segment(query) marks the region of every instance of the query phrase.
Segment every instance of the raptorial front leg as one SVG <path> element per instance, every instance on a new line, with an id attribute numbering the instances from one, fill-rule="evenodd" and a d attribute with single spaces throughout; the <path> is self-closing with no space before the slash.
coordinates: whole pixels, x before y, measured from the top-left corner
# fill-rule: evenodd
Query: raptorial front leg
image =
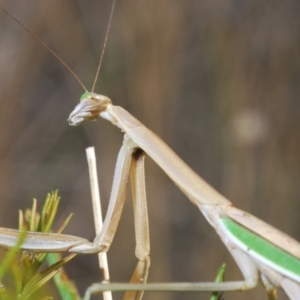
<path id="1" fill-rule="evenodd" d="M 50 252 L 62 252 L 66 251 L 76 253 L 96 253 L 108 251 L 113 239 L 120 219 L 127 191 L 128 182 L 131 170 L 132 156 L 137 147 L 133 141 L 125 134 L 123 144 L 119 152 L 116 165 L 112 189 L 108 208 L 103 225 L 101 233 L 96 237 L 92 243 L 85 239 L 75 236 L 51 233 L 31 232 L 27 232 L 26 239 L 22 245 L 21 249 L 39 253 Z M 13 247 L 17 242 L 20 231 L 6 228 L 0 228 L 0 245 L 3 247 Z"/>
<path id="2" fill-rule="evenodd" d="M 144 166 L 145 154 L 141 149 L 137 149 L 133 154 L 132 164 L 131 169 L 131 180 L 132 192 L 134 211 L 135 229 L 136 243 L 136 247 L 135 254 L 139 261 L 137 265 L 131 278 L 130 283 L 139 283 L 141 284 L 146 283 L 148 275 L 148 270 L 150 266 L 150 256 L 149 258 L 150 247 L 149 228 L 148 219 L 146 195 Z M 127 291 L 124 296 L 124 300 L 136 300 L 141 299 L 143 295 L 143 291 Z"/>
<path id="3" fill-rule="evenodd" d="M 112 188 L 108 208 L 103 225 L 101 233 L 94 239 L 94 244 L 102 247 L 101 252 L 108 251 L 116 232 L 119 221 L 122 213 L 123 207 L 127 192 L 128 183 L 130 175 L 132 160 L 132 154 L 134 151 L 135 145 L 131 140 L 125 133 L 123 144 L 119 152 L 115 170 Z"/>
<path id="4" fill-rule="evenodd" d="M 132 153 L 134 152 L 135 146 L 131 139 L 125 134 L 123 144 L 119 152 L 116 165 L 115 170 L 111 194 L 107 211 L 103 225 L 101 233 L 97 235 L 93 242 L 93 249 L 86 249 L 86 245 L 81 245 L 71 250 L 72 252 L 89 253 L 93 253 L 104 252 L 108 251 L 116 232 L 122 212 L 125 199 L 126 198 L 128 182 L 130 174 L 132 161 Z"/>

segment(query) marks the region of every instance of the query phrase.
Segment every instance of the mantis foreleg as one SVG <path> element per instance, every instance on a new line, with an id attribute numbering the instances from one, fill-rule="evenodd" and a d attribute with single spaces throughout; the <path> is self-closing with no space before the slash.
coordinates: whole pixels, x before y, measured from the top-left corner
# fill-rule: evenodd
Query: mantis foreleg
<path id="1" fill-rule="evenodd" d="M 136 242 L 136 247 L 135 254 L 139 261 L 133 274 L 131 278 L 130 283 L 146 283 L 148 275 L 148 271 L 150 264 L 150 259 L 149 255 L 150 249 L 150 243 L 146 197 L 144 166 L 145 155 L 144 152 L 139 149 L 133 154 L 131 173 L 131 177 L 132 193 L 134 209 L 135 230 Z M 133 299 L 137 300 L 142 298 L 143 294 L 143 291 L 127 291 L 125 294 L 124 299 L 128 300 Z"/>

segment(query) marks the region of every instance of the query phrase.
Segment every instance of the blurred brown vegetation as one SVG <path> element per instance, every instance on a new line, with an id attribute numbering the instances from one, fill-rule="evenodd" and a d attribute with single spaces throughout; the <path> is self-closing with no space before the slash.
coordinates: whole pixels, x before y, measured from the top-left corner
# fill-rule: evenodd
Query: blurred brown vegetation
<path id="1" fill-rule="evenodd" d="M 238 207 L 248 211 L 300 240 L 299 222 L 300 210 L 300 101 L 300 37 L 299 0 L 277 1 L 191 0 L 185 1 L 163 0 L 142 1 L 118 0 L 98 85 L 95 91 L 109 96 L 115 104 L 124 107 L 160 136 L 197 172 Z M 60 212 L 61 220 L 70 212 L 76 212 L 68 232 L 93 240 L 94 234 L 85 147 L 96 146 L 102 200 L 106 205 L 109 197 L 116 156 L 123 137 L 118 129 L 101 120 L 74 128 L 69 127 L 66 120 L 83 91 L 76 81 L 50 54 L 16 23 L 1 12 L 0 22 L 0 176 L 1 226 L 17 227 L 17 209 L 28 207 L 34 196 L 41 201 L 48 190 L 59 189 L 63 197 Z M 227 251 L 199 212 L 178 190 L 159 168 L 148 157 L 147 162 L 147 186 L 151 235 L 151 252 L 152 262 L 149 281 L 205 281 L 214 279 L 217 268 L 224 262 L 228 263 L 227 280 L 240 279 L 240 274 Z M 1 5 L 10 11 L 62 57 L 75 71 L 87 86 L 91 86 L 97 63 L 102 47 L 112 1 L 90 1 L 24 0 L 20 1 L 2 1 Z M 117 235 L 108 255 L 112 281 L 128 281 L 135 266 L 132 204 L 128 198 Z M 100 280 L 95 256 L 78 256 L 69 268 L 69 275 L 79 283 L 82 292 L 91 283 Z M 144 299 L 208 299 L 208 294 L 147 294 Z M 259 288 L 247 293 L 225 293 L 225 299 L 266 299 L 264 291 Z"/>

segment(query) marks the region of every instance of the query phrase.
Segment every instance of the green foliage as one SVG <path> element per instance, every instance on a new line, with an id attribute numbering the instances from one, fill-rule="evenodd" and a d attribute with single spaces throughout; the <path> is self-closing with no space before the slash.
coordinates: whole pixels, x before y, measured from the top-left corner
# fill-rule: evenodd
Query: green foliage
<path id="1" fill-rule="evenodd" d="M 223 282 L 225 278 L 225 271 L 226 265 L 224 262 L 218 270 L 217 275 L 215 279 L 215 282 Z M 222 300 L 223 292 L 219 292 L 215 291 L 217 292 L 213 292 L 210 298 L 210 300 Z"/>
<path id="2" fill-rule="evenodd" d="M 71 281 L 69 279 L 66 273 L 62 268 L 60 272 L 55 275 L 53 279 L 54 279 L 55 284 L 60 295 L 62 300 L 80 300 L 81 298 L 79 294 L 75 284 Z M 55 253 L 49 253 L 47 256 L 47 261 L 49 265 L 51 265 L 55 263 L 61 261 L 61 254 Z M 75 254 L 73 254 L 69 256 L 75 256 Z"/>
<path id="3" fill-rule="evenodd" d="M 55 284 L 62 299 L 71 300 L 79 300 L 80 298 L 76 288 L 66 275 L 60 268 L 73 258 L 76 254 L 71 254 L 64 258 L 61 255 L 52 253 L 36 253 L 29 251 L 25 251 L 21 250 L 21 246 L 26 237 L 26 231 L 43 232 L 47 233 L 52 231 L 52 227 L 57 211 L 60 199 L 57 190 L 47 195 L 46 199 L 40 214 L 37 211 L 37 202 L 34 198 L 32 208 L 23 212 L 19 210 L 19 226 L 20 234 L 17 242 L 15 246 L 7 251 L 4 258 L 1 263 L 0 270 L 0 300 L 9 300 L 16 299 L 20 300 L 35 299 L 49 300 L 53 298 L 49 296 L 50 291 L 46 284 L 50 280 L 54 278 Z M 71 214 L 63 223 L 56 232 L 61 233 L 68 224 L 72 216 Z M 48 266 L 44 263 L 47 262 Z"/>

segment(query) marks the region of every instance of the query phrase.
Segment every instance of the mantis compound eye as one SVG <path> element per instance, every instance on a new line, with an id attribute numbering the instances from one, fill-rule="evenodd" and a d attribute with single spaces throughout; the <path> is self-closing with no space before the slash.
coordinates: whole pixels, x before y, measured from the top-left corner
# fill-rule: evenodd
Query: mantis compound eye
<path id="1" fill-rule="evenodd" d="M 112 103 L 110 99 L 107 97 L 103 95 L 98 94 L 91 92 L 86 92 L 81 96 L 80 101 L 81 102 L 87 100 L 92 100 L 97 102 L 102 105 L 112 104 L 110 103 Z"/>

